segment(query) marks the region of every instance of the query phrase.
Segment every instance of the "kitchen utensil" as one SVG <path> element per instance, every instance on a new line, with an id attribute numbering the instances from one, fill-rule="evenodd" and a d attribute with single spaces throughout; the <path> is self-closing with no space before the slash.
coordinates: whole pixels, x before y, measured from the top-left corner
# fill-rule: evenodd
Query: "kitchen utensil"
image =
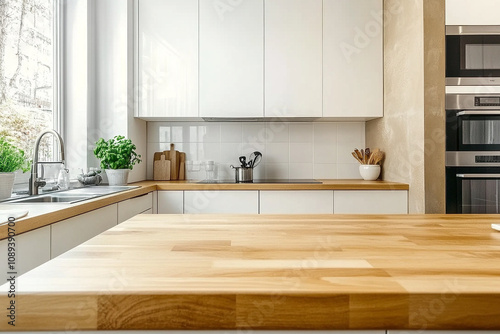
<path id="1" fill-rule="evenodd" d="M 171 172 L 171 161 L 165 159 L 165 155 L 163 154 L 162 153 L 159 160 L 154 161 L 154 165 L 153 176 L 154 180 L 170 180 Z"/>
<path id="2" fill-rule="evenodd" d="M 259 164 L 262 159 L 262 155 L 260 152 L 256 151 L 250 155 L 249 160 L 248 167 L 254 168 L 255 167 Z"/>
<path id="3" fill-rule="evenodd" d="M 356 160 L 361 164 L 363 164 L 363 162 L 358 156 L 355 152 L 351 152 L 351 153 Z"/>
<path id="4" fill-rule="evenodd" d="M 241 167 L 247 167 L 246 157 L 245 156 L 241 156 L 240 155 L 239 160 L 241 164 Z"/>
<path id="5" fill-rule="evenodd" d="M 366 148 L 365 151 L 365 164 L 369 164 L 368 163 L 370 157 L 371 151 L 370 153 L 370 148 Z"/>
<path id="6" fill-rule="evenodd" d="M 253 168 L 249 167 L 235 167 L 232 165 L 229 166 L 235 170 L 235 181 L 238 183 L 249 183 L 253 182 Z"/>

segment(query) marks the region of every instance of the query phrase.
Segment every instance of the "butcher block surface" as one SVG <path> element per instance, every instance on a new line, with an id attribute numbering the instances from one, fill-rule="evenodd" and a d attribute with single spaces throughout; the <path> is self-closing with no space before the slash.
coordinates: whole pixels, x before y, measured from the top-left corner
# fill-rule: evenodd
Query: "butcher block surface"
<path id="1" fill-rule="evenodd" d="M 490 228 L 499 219 L 494 215 L 138 215 L 18 278 L 16 296 L 16 328 L 9 327 L 6 320 L 0 322 L 0 330 L 59 330 L 126 329 L 438 329 L 500 329 L 500 233 Z M 2 285 L 0 293 L 0 305 L 8 305 L 7 285 Z"/>

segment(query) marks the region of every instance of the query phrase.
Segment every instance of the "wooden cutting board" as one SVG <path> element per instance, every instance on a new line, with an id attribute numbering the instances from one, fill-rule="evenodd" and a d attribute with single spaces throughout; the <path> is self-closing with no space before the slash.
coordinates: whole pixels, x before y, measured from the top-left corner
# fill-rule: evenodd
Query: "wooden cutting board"
<path id="1" fill-rule="evenodd" d="M 170 146 L 170 149 L 162 152 L 155 152 L 154 157 L 153 174 L 154 180 L 185 180 L 185 169 L 186 153 L 182 152 L 176 151 L 173 142 Z M 167 164 L 169 169 L 168 173 L 168 177 L 164 174 L 168 172 L 165 171 Z"/>
<path id="2" fill-rule="evenodd" d="M 160 154 L 160 159 L 154 161 L 154 163 L 153 176 L 154 180 L 170 180 L 171 172 L 171 161 L 167 160 L 166 159 L 164 154 Z M 157 155 L 155 152 L 155 158 L 156 160 Z"/>
<path id="3" fill-rule="evenodd" d="M 171 172 L 170 179 L 173 180 L 178 180 L 179 178 L 180 159 L 180 155 L 179 151 L 176 151 L 172 142 L 170 145 L 170 155 L 169 159 L 171 162 Z"/>

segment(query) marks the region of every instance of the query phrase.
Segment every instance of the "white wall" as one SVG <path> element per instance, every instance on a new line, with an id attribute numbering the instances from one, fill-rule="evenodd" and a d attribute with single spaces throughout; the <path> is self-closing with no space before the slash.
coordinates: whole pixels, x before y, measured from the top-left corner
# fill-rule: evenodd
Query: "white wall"
<path id="1" fill-rule="evenodd" d="M 101 137 L 108 139 L 118 135 L 123 135 L 131 139 L 136 144 L 138 153 L 145 157 L 146 153 L 146 122 L 134 118 L 133 80 L 134 66 L 134 29 L 133 0 L 65 0 L 64 5 L 66 17 L 64 29 L 66 33 L 65 42 L 65 56 L 66 60 L 65 73 L 65 136 L 68 155 L 68 164 L 70 168 L 84 168 L 98 166 L 99 162 L 92 153 L 95 142 Z M 135 166 L 129 177 L 129 182 L 144 180 L 146 176 L 146 163 Z"/>
<path id="2" fill-rule="evenodd" d="M 219 179 L 233 179 L 235 174 L 228 165 L 239 165 L 238 159 L 240 155 L 248 155 L 254 151 L 260 151 L 263 155 L 262 163 L 254 170 L 254 178 L 291 178 L 295 179 L 306 178 L 360 178 L 357 161 L 350 155 L 354 148 L 362 149 L 365 145 L 365 122 L 331 122 L 323 123 L 275 122 L 148 122 L 147 165 L 147 178 L 152 180 L 154 152 L 168 150 L 171 142 L 175 144 L 175 149 L 187 153 L 187 160 L 199 161 L 214 160 L 219 164 Z M 186 173 L 189 179 L 205 179 L 205 173 L 202 169 L 199 173 Z"/>

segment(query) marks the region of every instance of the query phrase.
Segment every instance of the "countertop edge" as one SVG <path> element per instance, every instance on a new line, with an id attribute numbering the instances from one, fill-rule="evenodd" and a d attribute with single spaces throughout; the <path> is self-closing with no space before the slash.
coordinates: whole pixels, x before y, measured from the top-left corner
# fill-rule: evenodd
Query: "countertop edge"
<path id="1" fill-rule="evenodd" d="M 409 185 L 402 183 L 386 181 L 367 181 L 355 179 L 349 180 L 332 180 L 318 179 L 324 183 L 318 184 L 307 184 L 299 183 L 295 184 L 273 183 L 259 183 L 253 184 L 249 183 L 231 184 L 204 184 L 187 181 L 157 181 L 145 180 L 128 184 L 140 187 L 118 193 L 100 197 L 95 199 L 73 204 L 61 206 L 61 208 L 51 212 L 34 216 L 28 216 L 17 220 L 23 224 L 16 224 L 16 235 L 28 232 L 67 219 L 110 205 L 157 190 L 164 191 L 219 190 L 273 190 L 277 191 L 281 190 L 285 191 L 290 190 L 409 190 Z M 0 226 L 0 240 L 7 239 L 8 228 L 7 223 Z"/>

